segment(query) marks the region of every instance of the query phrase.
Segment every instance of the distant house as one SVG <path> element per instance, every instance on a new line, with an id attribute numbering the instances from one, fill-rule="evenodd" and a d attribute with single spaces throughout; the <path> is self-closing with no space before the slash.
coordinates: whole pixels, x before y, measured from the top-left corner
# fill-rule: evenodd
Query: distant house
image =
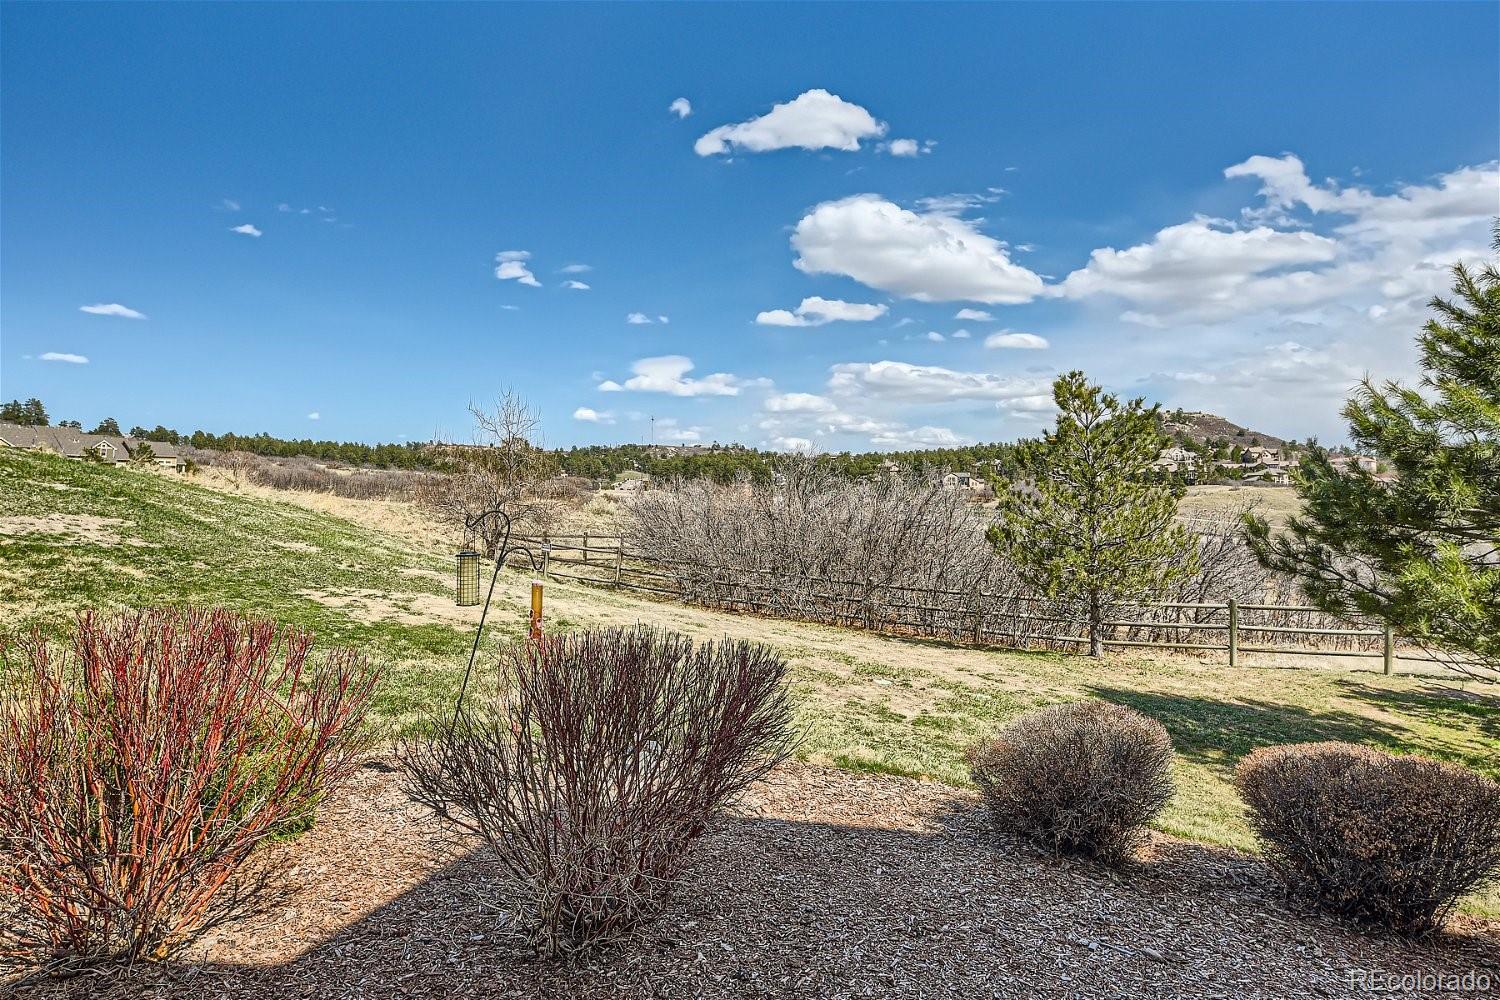
<path id="1" fill-rule="evenodd" d="M 49 453 L 75 460 L 88 459 L 115 466 L 129 465 L 132 457 L 144 446 L 149 446 L 153 465 L 182 472 L 186 464 L 175 445 L 163 442 L 148 442 L 116 435 L 87 434 L 72 428 L 48 426 L 39 427 L 0 423 L 0 446 Z"/>
<path id="2" fill-rule="evenodd" d="M 1373 475 L 1378 471 L 1378 461 L 1374 456 L 1360 455 L 1352 456 L 1337 456 L 1330 458 L 1330 465 L 1337 470 L 1346 472 L 1356 469 L 1361 472 Z"/>

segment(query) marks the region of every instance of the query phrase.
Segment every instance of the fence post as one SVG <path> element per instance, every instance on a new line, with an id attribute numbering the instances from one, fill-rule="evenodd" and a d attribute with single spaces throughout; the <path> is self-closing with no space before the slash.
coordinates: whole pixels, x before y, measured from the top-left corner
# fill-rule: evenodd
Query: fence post
<path id="1" fill-rule="evenodd" d="M 544 532 L 543 536 L 542 553 L 542 566 L 541 573 L 544 580 L 548 577 L 550 561 L 550 553 L 551 547 L 549 539 L 550 537 L 548 532 Z"/>
<path id="2" fill-rule="evenodd" d="M 1239 608 L 1237 599 L 1230 598 L 1228 602 L 1228 652 L 1229 666 L 1233 667 L 1237 666 L 1238 658 L 1239 632 Z"/>
<path id="3" fill-rule="evenodd" d="M 586 565 L 589 561 L 589 549 L 590 543 L 589 534 L 586 530 L 583 534 L 583 560 Z"/>
<path id="4" fill-rule="evenodd" d="M 1383 674 L 1388 675 L 1392 674 L 1394 655 L 1394 639 L 1392 626 L 1386 622 L 1383 631 Z"/>
<path id="5" fill-rule="evenodd" d="M 617 539 L 617 556 L 616 560 L 613 585 L 617 591 L 621 585 L 621 576 L 623 560 L 623 536 Z"/>

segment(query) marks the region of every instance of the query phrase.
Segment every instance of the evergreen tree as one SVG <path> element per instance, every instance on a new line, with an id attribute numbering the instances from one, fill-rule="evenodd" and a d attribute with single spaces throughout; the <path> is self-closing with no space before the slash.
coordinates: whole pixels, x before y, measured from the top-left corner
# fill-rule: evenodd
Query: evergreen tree
<path id="1" fill-rule="evenodd" d="M 13 400 L 0 405 L 0 422 L 31 426 L 48 426 L 49 418 L 44 406 L 40 400 L 34 397 L 25 401 Z"/>
<path id="2" fill-rule="evenodd" d="M 1435 315 L 1417 337 L 1424 374 L 1415 388 L 1391 381 L 1379 387 L 1367 379 L 1344 408 L 1352 439 L 1362 451 L 1378 454 L 1398 477 L 1388 485 L 1353 467 L 1343 472 L 1332 467 L 1324 450 L 1314 448 L 1302 464 L 1297 486 L 1305 512 L 1289 521 L 1287 532 L 1273 536 L 1264 520 L 1246 518 L 1251 547 L 1266 566 L 1297 575 L 1310 601 L 1330 612 L 1358 611 L 1383 618 L 1411 639 L 1467 654 L 1492 668 L 1500 668 L 1500 275 L 1492 262 L 1474 273 L 1462 266 L 1455 267 L 1454 302 L 1436 298 L 1429 304 Z M 1500 224 L 1496 224 L 1495 249 L 1500 254 Z"/>
<path id="3" fill-rule="evenodd" d="M 1102 656 L 1106 621 L 1114 605 L 1153 597 L 1196 571 L 1197 553 L 1192 537 L 1175 519 L 1181 486 L 1154 484 L 1151 467 L 1164 443 L 1158 407 L 1146 408 L 1140 398 L 1126 403 L 1088 383 L 1082 372 L 1075 371 L 1057 379 L 1052 390 L 1059 411 L 1055 427 L 1040 440 L 1020 443 L 1014 458 L 1021 478 L 1000 493 L 999 519 L 988 536 L 1002 554 L 1010 559 L 1028 584 L 1052 598 L 1078 608 L 1087 625 L 1090 656 Z"/>
<path id="4" fill-rule="evenodd" d="M 93 429 L 87 433 L 100 435 L 123 436 L 117 421 L 112 417 L 106 417 Z"/>

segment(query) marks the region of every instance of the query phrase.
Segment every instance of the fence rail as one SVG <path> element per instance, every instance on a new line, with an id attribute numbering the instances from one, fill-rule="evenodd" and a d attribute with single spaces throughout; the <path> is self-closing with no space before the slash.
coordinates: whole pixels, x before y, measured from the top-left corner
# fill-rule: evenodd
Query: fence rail
<path id="1" fill-rule="evenodd" d="M 1088 638 L 1065 633 L 1078 621 L 1043 596 L 920 588 L 868 581 L 846 580 L 678 560 L 653 560 L 629 551 L 619 535 L 586 533 L 522 538 L 540 552 L 542 577 L 665 596 L 701 606 L 1007 648 L 1077 650 Z M 1341 620 L 1311 606 L 1229 602 L 1166 602 L 1131 604 L 1117 609 L 1125 614 L 1107 620 L 1105 646 L 1226 653 L 1228 665 L 1237 666 L 1243 653 L 1380 658 L 1384 673 L 1391 673 L 1397 659 L 1447 664 L 1449 660 L 1403 642 L 1387 625 L 1353 616 Z"/>

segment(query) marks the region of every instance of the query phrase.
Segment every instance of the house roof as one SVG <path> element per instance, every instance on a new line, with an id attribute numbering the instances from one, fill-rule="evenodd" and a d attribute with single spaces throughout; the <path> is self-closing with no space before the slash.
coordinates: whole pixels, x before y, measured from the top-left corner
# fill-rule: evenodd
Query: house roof
<path id="1" fill-rule="evenodd" d="M 0 440 L 11 446 L 26 449 L 43 449 L 55 452 L 66 457 L 78 458 L 102 444 L 118 449 L 125 445 L 125 438 L 111 435 L 86 434 L 71 428 L 48 426 L 39 427 L 0 423 Z"/>

